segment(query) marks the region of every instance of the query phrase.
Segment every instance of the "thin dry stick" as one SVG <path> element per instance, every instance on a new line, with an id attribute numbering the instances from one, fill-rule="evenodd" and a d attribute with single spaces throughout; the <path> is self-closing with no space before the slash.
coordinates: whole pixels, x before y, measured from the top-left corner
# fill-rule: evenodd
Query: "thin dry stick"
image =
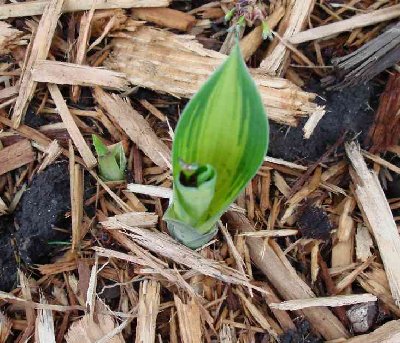
<path id="1" fill-rule="evenodd" d="M 284 264 L 265 240 L 258 238 L 248 237 L 246 241 L 249 247 L 251 257 L 256 266 L 262 270 L 276 290 L 278 291 L 285 300 L 312 298 L 316 296 L 307 284 L 297 276 L 295 269 L 288 270 L 288 266 Z M 328 308 L 320 307 L 321 308 L 304 309 L 303 312 L 306 317 L 314 328 L 317 331 L 328 340 L 336 339 L 349 336 L 349 334 L 343 325 L 332 313 Z M 228 212 L 227 216 L 228 224 L 242 232 L 256 231 L 243 214 L 232 212 Z"/>
<path id="2" fill-rule="evenodd" d="M 73 162 L 70 169 L 71 208 L 72 232 L 72 244 L 71 248 L 74 252 L 78 250 L 80 241 L 82 237 L 81 231 L 81 227 L 83 218 L 83 204 L 84 182 L 83 172 L 82 167 L 78 164 Z M 70 146 L 73 155 L 72 143 Z"/>
<path id="3" fill-rule="evenodd" d="M 355 171 L 351 175 L 353 181 L 356 187 L 357 202 L 362 211 L 365 221 L 369 226 L 375 238 L 382 260 L 384 264 L 392 295 L 397 305 L 400 306 L 400 237 L 391 210 L 377 176 L 375 173 L 369 170 L 363 158 L 358 145 L 354 142 L 346 145 L 346 152 Z"/>
<path id="4" fill-rule="evenodd" d="M 337 22 L 314 28 L 298 33 L 289 38 L 289 42 L 292 44 L 298 44 L 313 40 L 329 37 L 345 31 L 350 31 L 357 28 L 368 26 L 384 21 L 390 20 L 400 16 L 400 5 L 395 5 L 365 14 L 357 15 L 349 19 L 342 20 Z"/>
<path id="5" fill-rule="evenodd" d="M 19 85 L 20 85 L 19 93 L 13 112 L 12 117 L 13 127 L 17 128 L 22 121 L 27 107 L 34 94 L 37 83 L 33 80 L 31 72 L 36 61 L 46 59 L 51 45 L 59 16 L 60 16 L 64 0 L 50 0 L 47 4 L 46 8 L 40 21 L 36 32 L 31 43 L 31 47 L 30 54 L 24 66 L 23 73 L 21 76 Z"/>

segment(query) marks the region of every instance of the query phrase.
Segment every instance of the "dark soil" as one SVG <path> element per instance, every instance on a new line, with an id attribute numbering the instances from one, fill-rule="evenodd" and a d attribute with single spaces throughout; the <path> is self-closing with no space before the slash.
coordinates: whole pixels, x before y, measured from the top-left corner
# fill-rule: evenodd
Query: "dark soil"
<path id="1" fill-rule="evenodd" d="M 300 320 L 296 325 L 298 330 L 289 330 L 279 337 L 281 343 L 322 343 L 323 341 L 322 339 L 314 335 L 311 331 L 311 327 L 308 321 L 304 320 Z"/>
<path id="2" fill-rule="evenodd" d="M 11 240 L 12 239 L 9 230 L 13 227 L 12 218 L 9 216 L 0 216 L 0 244 L 1 248 L 0 271 L 0 291 L 10 291 L 15 287 L 16 279 L 17 268 L 17 264 Z"/>
<path id="3" fill-rule="evenodd" d="M 297 222 L 298 226 L 303 237 L 317 239 L 326 240 L 330 238 L 330 233 L 332 229 L 332 226 L 329 220 L 328 216 L 324 210 L 318 207 L 312 206 L 307 206 L 301 214 Z"/>
<path id="4" fill-rule="evenodd" d="M 60 231 L 59 228 L 66 228 L 66 223 L 65 214 L 70 208 L 69 171 L 66 163 L 50 165 L 46 170 L 35 176 L 30 187 L 24 194 L 21 200 L 20 206 L 15 217 L 19 228 L 16 235 L 17 239 L 19 253 L 25 263 L 41 263 L 47 259 L 54 247 L 48 243 L 52 241 L 65 241 L 70 239 L 70 233 Z"/>
<path id="5" fill-rule="evenodd" d="M 270 120 L 270 142 L 268 155 L 290 161 L 297 161 L 301 160 L 316 161 L 321 155 L 325 153 L 328 147 L 334 144 L 343 133 L 347 131 L 354 136 L 357 135 L 361 144 L 364 140 L 373 121 L 374 112 L 369 105 L 371 99 L 375 92 L 373 88 L 370 84 L 354 86 L 341 91 L 327 91 L 318 86 L 310 86 L 308 90 L 312 91 L 320 95 L 320 99 L 316 99 L 318 103 L 326 106 L 326 113 L 317 126 L 309 140 L 303 139 L 303 126 L 307 119 L 303 118 L 297 128 L 290 128 L 274 123 Z"/>

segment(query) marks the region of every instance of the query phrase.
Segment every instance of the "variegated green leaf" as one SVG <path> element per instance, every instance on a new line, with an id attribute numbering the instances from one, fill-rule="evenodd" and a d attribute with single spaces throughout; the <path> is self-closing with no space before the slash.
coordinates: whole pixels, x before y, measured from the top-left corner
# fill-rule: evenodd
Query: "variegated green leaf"
<path id="1" fill-rule="evenodd" d="M 215 223 L 255 174 L 263 161 L 268 143 L 268 125 L 264 108 L 256 86 L 249 73 L 237 45 L 227 60 L 209 79 L 187 105 L 178 123 L 173 144 L 172 155 L 174 186 L 173 200 L 164 218 L 168 222 L 171 233 L 185 244 L 192 247 L 198 246 L 202 236 L 215 231 Z M 199 181 L 199 168 L 212 167 L 213 175 L 203 182 Z M 186 173 L 185 166 L 192 166 L 193 172 L 198 174 L 194 180 L 185 181 Z M 187 232 L 192 232 L 196 245 L 184 240 L 182 236 L 187 236 Z M 181 230 L 188 230 L 184 235 Z"/>

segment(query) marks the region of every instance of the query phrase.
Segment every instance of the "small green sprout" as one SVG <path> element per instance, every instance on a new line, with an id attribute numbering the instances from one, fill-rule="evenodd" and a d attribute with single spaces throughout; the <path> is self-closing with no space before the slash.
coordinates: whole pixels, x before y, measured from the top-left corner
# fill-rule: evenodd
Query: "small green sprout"
<path id="1" fill-rule="evenodd" d="M 185 108 L 176 127 L 172 150 L 173 184 L 173 197 L 164 217 L 171 235 L 184 244 L 193 249 L 200 247 L 210 241 L 217 232 L 216 223 L 229 206 L 233 202 L 256 173 L 262 163 L 266 153 L 268 142 L 268 124 L 262 100 L 243 60 L 238 43 L 229 57 L 214 73 L 189 102 Z"/>
<path id="2" fill-rule="evenodd" d="M 120 181 L 125 180 L 126 159 L 124 151 L 121 142 L 110 146 L 106 146 L 100 139 L 98 136 L 93 134 L 92 136 L 93 142 L 98 158 L 100 176 L 103 180 L 108 181 Z"/>
<path id="3" fill-rule="evenodd" d="M 236 0 L 235 6 L 226 13 L 225 18 L 225 22 L 228 22 L 232 20 L 232 26 L 228 30 L 228 32 L 233 31 L 237 31 L 239 32 L 242 27 L 246 26 L 251 27 L 255 25 L 262 25 L 262 35 L 263 39 L 273 39 L 273 35 L 267 21 L 267 8 L 266 4 L 262 1 L 258 0 Z"/>

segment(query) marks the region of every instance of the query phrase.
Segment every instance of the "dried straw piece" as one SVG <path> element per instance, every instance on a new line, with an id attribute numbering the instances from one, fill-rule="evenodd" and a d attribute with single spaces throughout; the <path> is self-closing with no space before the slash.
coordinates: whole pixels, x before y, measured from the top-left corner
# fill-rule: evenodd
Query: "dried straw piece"
<path id="1" fill-rule="evenodd" d="M 267 276 L 272 285 L 281 295 L 286 300 L 313 298 L 315 295 L 307 284 L 301 278 L 297 276 L 296 272 L 289 264 L 282 261 L 268 243 L 258 238 L 248 237 L 246 241 L 248 245 L 251 257 L 256 266 Z M 312 309 L 304 309 L 303 312 L 315 330 L 328 340 L 341 338 L 350 336 L 342 324 L 332 313 L 329 309 L 323 308 L 314 308 Z M 229 225 L 233 228 L 237 229 L 241 232 L 256 231 L 245 216 L 239 213 L 229 212 L 226 216 Z"/>
<path id="2" fill-rule="evenodd" d="M 355 171 L 350 173 L 356 188 L 355 192 L 357 197 L 357 201 L 365 221 L 369 226 L 375 238 L 385 268 L 393 298 L 398 306 L 400 305 L 400 237 L 391 210 L 377 176 L 375 173 L 369 170 L 361 154 L 359 146 L 356 143 L 346 144 L 346 152 Z"/>
<path id="3" fill-rule="evenodd" d="M 0 19 L 4 19 L 12 17 L 21 17 L 39 15 L 43 14 L 47 5 L 50 3 L 46 0 L 40 0 L 38 1 L 29 1 L 21 3 L 13 3 L 0 5 Z M 144 7 L 167 7 L 171 0 L 97 0 L 96 9 L 110 9 Z M 72 12 L 89 10 L 92 6 L 93 0 L 66 0 L 62 8 L 62 12 Z"/>
<path id="4" fill-rule="evenodd" d="M 138 312 L 138 317 L 136 331 L 136 343 L 152 343 L 155 341 L 156 329 L 156 321 L 159 310 L 160 302 L 160 285 L 157 281 L 145 280 L 140 285 L 139 295 Z"/>
<path id="5" fill-rule="evenodd" d="M 96 100 L 106 111 L 109 116 L 111 121 L 115 122 L 118 126 L 122 128 L 129 137 L 154 163 L 163 168 L 170 168 L 170 150 L 157 136 L 148 123 L 131 105 L 127 99 L 123 99 L 117 95 L 113 94 L 109 94 L 97 87 L 94 92 L 94 96 Z"/>
<path id="6" fill-rule="evenodd" d="M 329 37 L 342 32 L 349 31 L 358 28 L 368 26 L 393 19 L 400 16 L 400 5 L 396 5 L 373 11 L 369 13 L 353 16 L 352 18 L 321 26 L 297 33 L 288 39 L 291 44 L 298 44 L 313 40 Z"/>
<path id="7" fill-rule="evenodd" d="M 46 8 L 40 21 L 36 33 L 32 38 L 31 45 L 30 54 L 24 65 L 23 72 L 20 78 L 19 87 L 19 94 L 15 104 L 12 116 L 13 125 L 14 129 L 18 127 L 23 119 L 27 107 L 34 94 L 37 84 L 32 77 L 32 69 L 35 63 L 39 60 L 46 59 L 52 42 L 59 16 L 60 16 L 64 0 L 52 0 L 47 3 Z"/>
<path id="8" fill-rule="evenodd" d="M 64 62 L 40 60 L 34 64 L 32 71 L 32 77 L 35 82 L 45 82 L 64 85 L 98 86 L 111 89 L 122 90 L 126 89 L 128 84 L 124 74 L 100 68 L 85 66 Z"/>
<path id="9" fill-rule="evenodd" d="M 311 307 L 315 307 L 326 306 L 333 307 L 349 305 L 368 302 L 377 301 L 377 297 L 374 295 L 366 293 L 367 294 L 362 294 L 342 295 L 336 296 L 315 298 L 301 299 L 291 300 L 280 303 L 274 303 L 270 304 L 271 308 L 282 310 L 288 310 L 293 311 Z"/>
<path id="10" fill-rule="evenodd" d="M 57 140 L 53 140 L 50 145 L 46 148 L 44 152 L 46 155 L 41 164 L 38 170 L 38 173 L 42 171 L 55 161 L 61 154 L 62 153 L 62 149 L 59 144 Z"/>
<path id="11" fill-rule="evenodd" d="M 5 148 L 0 150 L 0 176 L 10 171 L 20 167 L 31 162 L 35 160 L 35 154 L 32 148 L 32 146 L 29 140 L 22 140 L 18 142 Z"/>
<path id="12" fill-rule="evenodd" d="M 97 165 L 97 161 L 92 152 L 86 143 L 78 127 L 75 122 L 73 117 L 69 110 L 61 93 L 57 85 L 53 84 L 48 84 L 48 88 L 57 108 L 59 114 L 61 118 L 67 129 L 70 136 L 82 157 L 88 169 L 91 169 Z"/>
<path id="13" fill-rule="evenodd" d="M 261 69 L 271 75 L 283 75 L 286 69 L 290 52 L 287 47 L 280 39 L 288 39 L 303 29 L 313 8 L 314 8 L 315 0 L 305 0 L 301 1 L 291 1 L 290 7 L 287 11 L 278 31 L 279 38 L 275 38 L 269 49 L 265 58 L 260 65 Z"/>
<path id="14" fill-rule="evenodd" d="M 147 21 L 154 23 L 159 26 L 182 31 L 188 31 L 194 26 L 196 22 L 196 18 L 192 15 L 176 10 L 168 8 L 137 8 L 132 10 L 132 14 L 135 19 Z"/>
<path id="15" fill-rule="evenodd" d="M 174 299 L 177 312 L 178 316 L 179 324 L 180 336 L 183 343 L 195 343 L 202 342 L 202 336 L 200 314 L 200 308 L 193 299 L 187 304 L 182 303 L 181 299 L 176 295 L 174 295 Z"/>
<path id="16" fill-rule="evenodd" d="M 120 33 L 121 37 L 113 40 L 113 53 L 110 58 L 105 61 L 105 65 L 111 69 L 124 72 L 132 84 L 177 96 L 189 98 L 193 96 L 212 73 L 226 59 L 226 55 L 206 49 L 191 36 L 174 34 L 170 32 L 157 30 L 150 27 L 142 26 L 132 33 Z M 258 87 L 269 117 L 271 119 L 284 124 L 295 126 L 299 117 L 308 115 L 322 109 L 312 102 L 316 95 L 305 92 L 287 80 L 268 76 L 259 69 L 251 69 L 250 71 Z"/>

